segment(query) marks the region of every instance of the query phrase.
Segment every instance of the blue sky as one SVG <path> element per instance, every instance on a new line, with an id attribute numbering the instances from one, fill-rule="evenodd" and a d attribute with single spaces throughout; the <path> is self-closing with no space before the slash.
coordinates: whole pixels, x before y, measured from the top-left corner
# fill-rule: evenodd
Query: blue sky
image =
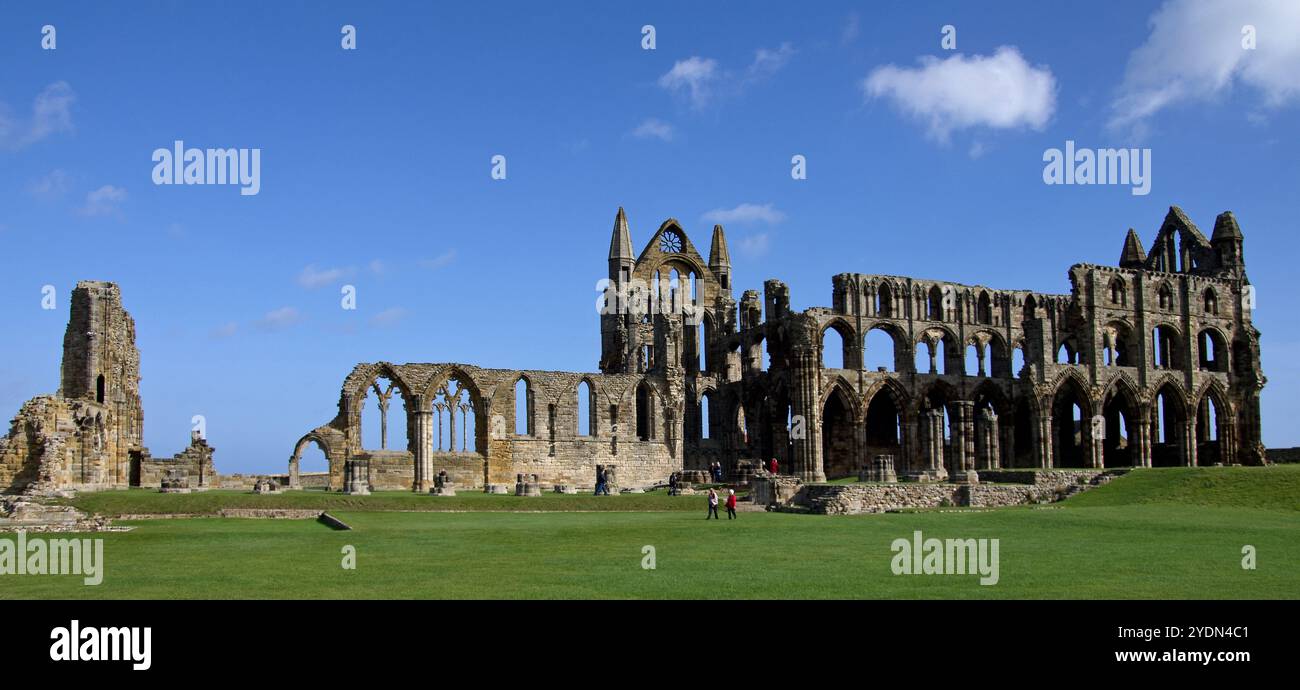
<path id="1" fill-rule="evenodd" d="M 616 208 L 626 207 L 637 252 L 664 219 L 676 216 L 697 244 L 706 247 L 713 219 L 725 218 L 738 294 L 775 276 L 789 283 L 796 308 L 830 304 L 830 276 L 845 271 L 915 275 L 1013 289 L 1067 292 L 1066 269 L 1075 262 L 1115 263 L 1130 225 L 1149 243 L 1170 205 L 1178 204 L 1208 233 L 1218 212 L 1234 210 L 1244 232 L 1248 274 L 1258 290 L 1257 326 L 1263 333 L 1265 443 L 1300 446 L 1295 392 L 1300 373 L 1300 327 L 1289 311 L 1297 248 L 1294 202 L 1300 178 L 1296 73 L 1300 73 L 1300 20 L 1290 2 L 1193 3 L 1109 3 L 1103 11 L 1038 2 L 966 3 L 247 3 L 5 3 L 0 15 L 0 301 L 8 331 L 0 347 L 0 409 L 10 415 L 30 396 L 55 391 L 69 289 L 81 278 L 117 281 L 139 328 L 147 443 L 156 456 L 182 448 L 194 414 L 204 414 L 221 471 L 282 471 L 296 438 L 335 415 L 340 382 L 357 361 L 460 361 L 496 367 L 594 370 L 600 355 L 594 306 Z M 243 197 L 234 186 L 154 186 L 151 153 L 178 139 L 191 146 L 261 148 L 261 193 Z M 1070 139 L 1082 147 L 1150 147 L 1153 161 L 1151 192 L 1143 197 L 1122 186 L 1048 186 L 1042 180 L 1044 151 Z M 41 286 L 59 289 L 59 310 L 40 310 Z M 357 310 L 339 308 L 342 284 L 357 286 Z M 507 156 L 507 180 L 490 179 L 490 158 Z M 41 50 L 41 26 L 56 26 L 57 49 Z M 790 158 L 806 156 L 808 179 L 792 180 Z M 1239 46 L 1244 24 L 1258 27 L 1255 51 Z M 345 23 L 357 27 L 356 51 L 339 46 Z M 957 50 L 941 49 L 944 25 L 956 27 Z M 655 26 L 656 50 L 641 49 L 645 24 Z"/>

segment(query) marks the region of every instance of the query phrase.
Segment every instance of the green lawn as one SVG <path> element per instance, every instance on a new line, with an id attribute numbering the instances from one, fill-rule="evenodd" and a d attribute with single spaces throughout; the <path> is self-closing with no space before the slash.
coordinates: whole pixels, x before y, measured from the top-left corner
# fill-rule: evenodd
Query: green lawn
<path id="1" fill-rule="evenodd" d="M 405 506 L 439 500 L 396 494 L 370 497 L 365 510 L 331 507 L 354 531 L 334 531 L 311 520 L 193 519 L 140 521 L 131 533 L 104 533 L 106 569 L 103 585 L 88 588 L 75 576 L 0 576 L 0 598 L 893 598 L 1300 598 L 1300 510 L 1300 467 L 1143 470 L 1052 507 L 834 517 L 744 512 L 737 521 L 703 521 L 703 497 L 619 496 L 608 503 L 643 500 L 656 512 L 378 512 L 378 506 Z M 911 536 L 914 529 L 937 538 L 999 538 L 999 584 L 981 587 L 976 576 L 892 575 L 890 542 Z M 217 493 L 185 496 L 121 492 L 78 498 L 77 502 L 138 499 L 153 506 L 222 495 Z M 466 494 L 479 510 L 525 501 L 536 506 L 572 496 L 534 499 Z M 1241 569 L 1241 548 L 1248 543 L 1258 550 L 1257 570 Z M 356 546 L 358 568 L 352 572 L 340 568 L 344 545 Z M 272 498 L 284 501 L 347 499 L 323 494 L 288 494 Z M 656 547 L 656 570 L 642 569 L 642 546 Z"/>
<path id="2" fill-rule="evenodd" d="M 273 495 L 258 495 L 248 491 L 218 490 L 186 494 L 163 494 L 156 490 L 134 489 L 127 491 L 108 491 L 82 494 L 73 499 L 62 501 L 87 512 L 105 515 L 178 513 L 191 514 L 215 514 L 220 508 L 274 508 L 317 509 L 331 511 L 499 511 L 689 511 L 698 509 L 703 499 L 699 496 L 670 497 L 664 489 L 647 493 L 604 496 L 546 493 L 538 497 L 518 497 L 511 495 L 491 495 L 478 491 L 461 491 L 456 496 L 438 497 L 406 491 L 384 491 L 365 496 L 356 496 L 320 491 L 289 491 Z"/>

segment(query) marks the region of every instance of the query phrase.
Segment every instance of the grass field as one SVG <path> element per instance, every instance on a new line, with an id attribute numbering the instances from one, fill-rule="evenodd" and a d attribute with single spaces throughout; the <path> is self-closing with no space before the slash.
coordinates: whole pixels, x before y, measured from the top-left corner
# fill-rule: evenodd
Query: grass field
<path id="1" fill-rule="evenodd" d="M 672 498 L 658 494 L 613 497 L 557 496 L 534 499 L 466 494 L 460 512 L 390 512 L 420 509 L 441 499 L 397 494 L 358 498 L 303 492 L 270 497 L 235 494 L 168 495 L 139 491 L 87 495 L 74 500 L 80 507 L 113 506 L 123 512 L 189 512 L 208 501 L 270 499 L 285 507 L 326 507 L 353 526 L 353 531 L 335 531 L 313 521 L 200 518 L 137 521 L 132 532 L 103 534 L 106 568 L 103 585 L 85 587 L 77 576 L 0 576 L 0 598 L 1169 598 L 1300 598 L 1300 466 L 1265 468 L 1187 468 L 1136 471 L 1105 486 L 1050 507 L 835 517 L 744 512 L 737 521 L 703 521 L 703 497 Z M 976 576 L 892 575 L 890 542 L 911 536 L 914 529 L 937 538 L 999 538 L 999 584 L 981 587 Z M 1248 543 L 1258 550 L 1257 570 L 1242 570 L 1241 550 Z M 355 546 L 357 569 L 341 568 L 343 546 Z M 645 545 L 655 547 L 656 569 L 641 568 Z"/>

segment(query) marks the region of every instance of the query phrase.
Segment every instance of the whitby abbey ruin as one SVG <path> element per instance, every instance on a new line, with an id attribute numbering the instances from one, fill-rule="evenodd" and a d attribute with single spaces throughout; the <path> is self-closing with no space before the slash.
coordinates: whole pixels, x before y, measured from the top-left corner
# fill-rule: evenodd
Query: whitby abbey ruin
<path id="1" fill-rule="evenodd" d="M 1125 236 L 1117 266 L 1078 264 L 1069 268 L 1069 294 L 1048 294 L 887 275 L 845 273 L 833 276 L 831 306 L 793 311 L 787 284 L 774 279 L 735 298 L 725 233 L 715 225 L 706 260 L 675 219 L 664 222 L 637 255 L 623 209 L 617 212 L 608 254 L 607 286 L 598 305 L 601 343 L 598 373 L 489 369 L 457 363 L 360 364 L 343 381 L 336 418 L 298 438 L 285 475 L 218 477 L 207 441 L 195 433 L 187 450 L 169 459 L 153 459 L 142 443 L 144 419 L 134 325 L 116 284 L 83 280 L 73 291 L 58 392 L 27 401 L 0 442 L 0 492 L 33 494 L 139 486 L 201 490 L 215 486 L 266 489 L 317 487 L 357 492 L 381 489 L 444 493 L 454 487 L 501 491 L 514 482 L 574 489 L 593 486 L 597 465 L 607 467 L 616 486 L 645 487 L 663 483 L 674 471 L 699 482 L 716 462 L 728 481 L 744 482 L 776 460 L 783 477 L 810 484 L 850 476 L 928 486 L 977 484 L 981 472 L 1053 469 L 1071 475 L 1127 467 L 1266 464 L 1259 415 L 1262 375 L 1258 332 L 1251 324 L 1253 293 L 1245 273 L 1242 234 L 1231 212 L 1218 215 L 1209 239 L 1177 208 L 1170 209 L 1147 251 L 1133 229 Z M 329 472 L 312 476 L 299 471 L 303 451 L 313 443 L 325 454 Z M 379 448 L 363 445 L 362 417 L 367 406 L 379 414 Z M 394 414 L 404 417 L 405 438 L 388 438 Z"/>
<path id="2" fill-rule="evenodd" d="M 1070 267 L 1068 294 L 1046 294 L 888 275 L 842 273 L 832 278 L 831 306 L 794 312 L 787 284 L 774 279 L 735 298 L 725 233 L 715 225 L 707 260 L 675 219 L 666 220 L 637 255 L 622 208 L 616 215 L 608 256 L 608 283 L 600 308 L 601 354 L 598 373 L 489 369 L 459 363 L 360 364 L 343 381 L 336 418 L 299 438 L 290 457 L 287 484 L 300 485 L 299 462 L 305 447 L 316 443 L 328 459 L 328 487 L 429 490 L 440 480 L 475 489 L 502 487 L 526 478 L 539 484 L 592 486 L 597 465 L 613 468 L 618 485 L 642 486 L 663 482 L 672 472 L 700 473 L 718 461 L 729 480 L 742 480 L 775 458 L 782 473 L 810 483 L 860 474 L 885 459 L 889 477 L 918 482 L 978 482 L 978 471 L 1020 468 L 1104 468 L 1266 463 L 1260 432 L 1259 397 L 1263 383 L 1258 333 L 1251 323 L 1252 293 L 1245 271 L 1242 234 L 1231 212 L 1219 215 L 1209 238 L 1176 206 L 1168 212 L 1148 251 L 1129 229 L 1116 266 L 1081 264 Z M 384 431 L 379 449 L 362 447 L 361 418 L 366 405 L 378 406 Z M 392 414 L 405 414 L 407 434 L 390 445 L 385 429 Z M 883 350 L 886 366 L 865 367 L 865 356 Z"/>

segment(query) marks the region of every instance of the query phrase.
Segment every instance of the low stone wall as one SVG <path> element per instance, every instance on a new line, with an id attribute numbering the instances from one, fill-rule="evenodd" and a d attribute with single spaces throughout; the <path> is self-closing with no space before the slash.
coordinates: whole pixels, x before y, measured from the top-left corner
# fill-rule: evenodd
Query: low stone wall
<path id="1" fill-rule="evenodd" d="M 1043 472 L 1028 472 L 1020 484 L 978 484 L 924 483 L 824 485 L 820 484 L 804 486 L 792 503 L 807 507 L 813 513 L 833 515 L 876 513 L 913 508 L 935 508 L 949 506 L 1000 507 L 1054 502 L 1104 483 L 1121 473 L 1096 470 L 1064 470 Z"/>
<path id="2" fill-rule="evenodd" d="M 252 491 L 256 483 L 264 479 L 272 482 L 282 487 L 288 487 L 288 475 L 255 475 L 235 474 L 233 475 L 221 475 L 219 479 L 219 486 L 224 489 L 243 490 Z M 324 474 L 327 482 L 328 474 Z"/>
<path id="3" fill-rule="evenodd" d="M 1121 473 L 1126 470 L 1076 469 L 995 469 L 991 470 L 978 470 L 980 483 L 1002 483 L 1025 484 L 1041 486 L 1063 486 L 1071 484 L 1085 483 L 1106 472 Z"/>
<path id="4" fill-rule="evenodd" d="M 762 506 L 777 505 L 786 505 L 793 501 L 800 490 L 801 484 L 799 478 L 761 473 L 754 476 L 750 482 L 750 494 L 753 504 Z"/>
<path id="5" fill-rule="evenodd" d="M 1266 457 L 1269 462 L 1278 463 L 1300 463 L 1300 447 L 1295 447 L 1291 448 L 1271 448 L 1266 450 Z"/>
<path id="6" fill-rule="evenodd" d="M 228 508 L 217 511 L 218 516 L 225 518 L 287 519 L 315 519 L 323 512 L 318 509 L 270 509 Z"/>

